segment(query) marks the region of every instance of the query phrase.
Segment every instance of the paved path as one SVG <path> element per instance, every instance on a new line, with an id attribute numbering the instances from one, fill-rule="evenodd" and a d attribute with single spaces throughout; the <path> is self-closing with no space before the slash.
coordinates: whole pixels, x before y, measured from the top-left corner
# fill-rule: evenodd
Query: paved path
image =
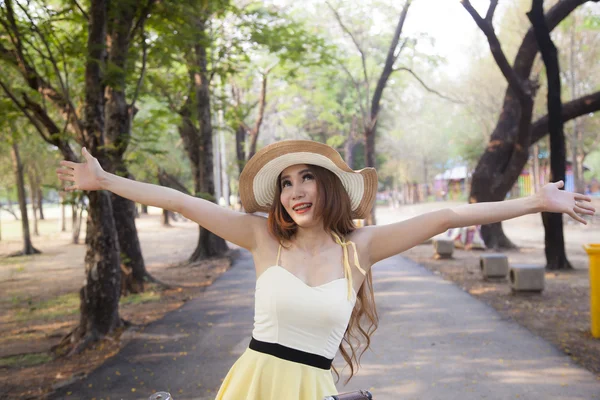
<path id="1" fill-rule="evenodd" d="M 341 392 L 358 388 L 371 388 L 376 400 L 440 399 L 558 399 L 581 400 L 600 399 L 600 381 L 593 374 L 577 366 L 551 345 L 515 324 L 504 320 L 493 310 L 453 285 L 400 255 L 377 263 L 374 269 L 376 298 L 380 315 L 380 329 L 374 334 L 372 350 L 365 353 L 361 369 L 346 388 L 339 383 L 338 388 Z M 204 292 L 177 311 L 150 325 L 117 355 L 84 380 L 62 389 L 51 399 L 146 399 L 154 390 L 169 390 L 175 400 L 212 399 L 228 369 L 247 346 L 252 328 L 254 272 L 249 252 L 242 251 L 232 268 Z M 343 366 L 339 358 L 335 365 Z"/>

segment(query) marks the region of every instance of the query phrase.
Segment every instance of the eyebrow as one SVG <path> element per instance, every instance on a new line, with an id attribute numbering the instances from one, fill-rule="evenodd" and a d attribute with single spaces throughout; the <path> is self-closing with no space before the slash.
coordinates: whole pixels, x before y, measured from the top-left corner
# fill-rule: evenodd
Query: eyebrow
<path id="1" fill-rule="evenodd" d="M 300 175 L 306 172 L 311 172 L 310 169 L 306 168 L 307 169 L 304 169 L 300 171 L 299 171 L 297 175 Z M 284 181 L 282 180 L 286 179 L 290 178 L 290 175 L 286 175 L 281 177 L 281 181 Z"/>

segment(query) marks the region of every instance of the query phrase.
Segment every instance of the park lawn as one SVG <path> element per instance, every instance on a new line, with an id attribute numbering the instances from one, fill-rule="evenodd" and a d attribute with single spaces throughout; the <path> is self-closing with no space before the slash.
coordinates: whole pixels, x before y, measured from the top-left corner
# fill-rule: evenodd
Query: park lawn
<path id="1" fill-rule="evenodd" d="M 45 210 L 48 219 L 39 222 L 40 237 L 32 237 L 34 245 L 44 253 L 38 255 L 4 258 L 7 254 L 20 248 L 20 221 L 9 221 L 13 218 L 5 213 L 2 221 L 3 235 L 0 250 L 0 391 L 5 399 L 41 398 L 55 387 L 63 385 L 82 377 L 96 368 L 126 345 L 131 335 L 118 332 L 114 340 L 105 340 L 79 355 L 67 359 L 54 357 L 49 350 L 77 325 L 79 316 L 79 290 L 84 278 L 83 257 L 86 246 L 71 244 L 71 232 L 58 232 L 57 208 Z M 190 264 L 185 261 L 196 245 L 198 229 L 196 224 L 189 222 L 173 222 L 171 227 L 160 226 L 160 210 L 151 210 L 151 214 L 140 217 L 136 222 L 148 271 L 155 277 L 172 286 L 166 289 L 156 284 L 148 284 L 143 293 L 120 297 L 120 316 L 138 328 L 161 318 L 167 313 L 177 309 L 195 296 L 231 266 L 231 256 Z M 85 233 L 85 223 L 81 229 Z"/>

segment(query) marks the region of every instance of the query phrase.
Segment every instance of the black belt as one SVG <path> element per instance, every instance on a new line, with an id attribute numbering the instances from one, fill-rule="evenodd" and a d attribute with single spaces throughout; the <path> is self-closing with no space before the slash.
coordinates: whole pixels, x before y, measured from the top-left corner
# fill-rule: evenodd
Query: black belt
<path id="1" fill-rule="evenodd" d="M 320 369 L 329 370 L 331 367 L 333 359 L 329 359 L 323 356 L 306 352 L 288 347 L 279 344 L 260 341 L 252 338 L 249 348 L 256 351 L 274 356 L 278 358 L 315 367 Z"/>

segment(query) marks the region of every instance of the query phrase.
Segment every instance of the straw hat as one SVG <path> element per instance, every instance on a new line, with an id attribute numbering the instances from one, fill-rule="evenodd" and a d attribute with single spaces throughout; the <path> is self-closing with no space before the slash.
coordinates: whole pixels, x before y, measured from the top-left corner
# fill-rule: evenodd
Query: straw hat
<path id="1" fill-rule="evenodd" d="M 338 152 L 331 147 L 322 143 L 306 140 L 285 140 L 268 145 L 259 151 L 249 160 L 240 176 L 240 195 L 242 204 L 246 212 L 253 213 L 258 211 L 269 212 L 275 196 L 278 177 L 285 168 L 298 164 L 305 164 L 316 165 L 330 170 L 340 179 L 350 198 L 353 219 L 363 219 L 367 217 L 374 203 L 378 184 L 375 168 L 366 168 L 354 172 L 344 161 Z"/>

